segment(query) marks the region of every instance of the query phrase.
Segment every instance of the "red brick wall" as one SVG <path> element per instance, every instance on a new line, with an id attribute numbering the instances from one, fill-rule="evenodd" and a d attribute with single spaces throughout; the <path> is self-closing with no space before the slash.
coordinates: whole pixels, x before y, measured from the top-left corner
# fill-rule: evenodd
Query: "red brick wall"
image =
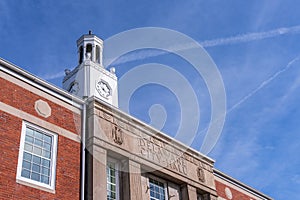
<path id="1" fill-rule="evenodd" d="M 52 102 L 21 87 L 17 85 L 2 78 L 0 78 L 0 102 L 7 104 L 25 112 L 45 120 L 45 118 L 39 115 L 38 114 L 35 109 L 35 102 L 40 99 L 41 99 L 47 102 L 51 108 L 52 112 L 51 116 L 46 119 L 49 122 L 61 127 L 72 132 L 79 134 L 80 126 L 80 116 L 77 114 L 59 105 Z"/>
<path id="2" fill-rule="evenodd" d="M 16 183 L 16 175 L 21 131 L 22 125 L 22 121 L 21 119 L 4 112 L 0 111 L 0 188 L 0 199 L 6 200 L 9 199 L 56 199 L 69 200 L 79 199 L 80 183 L 80 144 L 62 136 L 58 136 L 57 162 L 56 169 L 56 193 L 54 194 Z"/>
<path id="3" fill-rule="evenodd" d="M 15 199 L 33 200 L 34 199 L 50 199 L 73 200 L 79 199 L 80 189 L 80 143 L 74 141 L 62 136 L 58 135 L 57 157 L 56 174 L 56 190 L 55 194 L 47 192 L 20 184 L 16 183 L 16 176 L 21 133 L 22 123 L 22 119 L 5 112 L 3 112 L 0 107 L 0 200 Z M 78 131 L 81 125 L 76 123 L 80 121 L 80 116 L 75 114 L 71 111 L 44 98 L 37 95 L 1 78 L 0 79 L 0 101 L 4 103 L 54 124 L 77 134 L 77 129 Z M 39 99 L 47 101 L 52 110 L 52 115 L 48 118 L 44 118 L 38 115 L 34 108 L 35 101 Z M 73 119 L 75 115 L 76 120 Z"/>
<path id="4" fill-rule="evenodd" d="M 229 188 L 232 194 L 232 199 L 230 200 L 250 200 L 250 199 L 254 200 L 256 199 L 252 198 L 246 194 L 246 190 L 245 193 L 243 193 L 234 189 L 231 187 L 224 184 L 220 182 L 215 180 L 215 183 L 218 196 L 223 198 L 227 200 L 228 199 L 225 193 L 225 189 L 226 187 Z"/>

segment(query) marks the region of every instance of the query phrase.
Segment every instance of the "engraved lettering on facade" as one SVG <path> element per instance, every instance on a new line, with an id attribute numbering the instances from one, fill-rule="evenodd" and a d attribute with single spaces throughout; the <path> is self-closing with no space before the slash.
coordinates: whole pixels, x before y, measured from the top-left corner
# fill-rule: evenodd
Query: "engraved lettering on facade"
<path id="1" fill-rule="evenodd" d="M 112 121 L 112 116 L 104 112 L 103 111 L 103 115 L 104 119 L 109 120 L 107 121 Z"/>
<path id="2" fill-rule="evenodd" d="M 183 174 L 187 176 L 187 165 L 185 159 L 177 154 L 175 153 L 180 153 L 175 150 L 176 149 L 168 148 L 167 144 L 153 137 L 149 137 L 151 138 L 139 138 L 139 140 L 140 154 L 147 159 L 158 163 L 168 168 Z"/>
<path id="3" fill-rule="evenodd" d="M 112 129 L 112 138 L 115 143 L 121 145 L 123 142 L 123 134 L 121 129 L 116 126 L 115 125 Z"/>
<path id="4" fill-rule="evenodd" d="M 119 120 L 116 120 L 116 123 L 119 127 L 126 128 L 126 124 L 123 122 Z"/>

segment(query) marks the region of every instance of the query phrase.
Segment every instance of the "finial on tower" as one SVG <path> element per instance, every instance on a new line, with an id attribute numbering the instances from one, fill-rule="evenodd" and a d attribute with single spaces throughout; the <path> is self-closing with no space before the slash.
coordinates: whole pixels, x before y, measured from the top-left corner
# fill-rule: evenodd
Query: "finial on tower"
<path id="1" fill-rule="evenodd" d="M 78 39 L 77 42 L 78 54 L 78 58 L 79 64 L 83 63 L 86 60 L 88 60 L 100 65 L 102 68 L 103 64 L 102 61 L 103 45 L 103 41 L 95 35 L 93 34 L 91 30 L 90 31 L 89 29 L 88 34 L 85 34 Z"/>

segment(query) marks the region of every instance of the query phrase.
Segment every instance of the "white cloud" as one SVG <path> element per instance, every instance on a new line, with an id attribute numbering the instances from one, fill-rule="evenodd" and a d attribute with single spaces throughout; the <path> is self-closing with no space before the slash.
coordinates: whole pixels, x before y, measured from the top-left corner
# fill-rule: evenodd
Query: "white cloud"
<path id="1" fill-rule="evenodd" d="M 62 77 L 64 76 L 64 72 L 62 71 L 60 72 L 58 72 L 53 74 L 49 74 L 41 75 L 40 77 L 43 79 L 47 80 L 51 80 Z"/>

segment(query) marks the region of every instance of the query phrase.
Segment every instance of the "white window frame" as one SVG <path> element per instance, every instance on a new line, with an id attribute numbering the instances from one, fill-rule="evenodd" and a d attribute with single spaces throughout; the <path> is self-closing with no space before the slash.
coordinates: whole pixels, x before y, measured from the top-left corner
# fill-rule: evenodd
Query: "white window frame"
<path id="1" fill-rule="evenodd" d="M 163 183 L 164 186 L 165 200 L 168 200 L 168 188 L 167 181 L 156 176 L 149 174 L 148 175 L 147 182 L 149 189 L 149 199 L 151 198 L 150 189 L 150 179 Z"/>
<path id="2" fill-rule="evenodd" d="M 55 184 L 56 170 L 57 150 L 57 144 L 58 138 L 57 134 L 53 133 L 38 126 L 25 121 L 23 121 L 22 124 L 22 128 L 20 142 L 19 153 L 17 169 L 16 178 L 16 182 L 27 186 L 33 187 L 37 189 L 43 190 L 48 192 L 55 193 Z M 30 128 L 42 133 L 48 135 L 52 137 L 52 148 L 51 161 L 50 168 L 51 166 L 50 175 L 50 182 L 51 183 L 47 184 L 37 181 L 24 177 L 21 176 L 23 159 L 25 141 L 26 131 L 27 128 Z"/>
<path id="3" fill-rule="evenodd" d="M 115 165 L 115 170 L 116 186 L 116 200 L 119 200 L 120 198 L 120 189 L 119 174 L 119 166 L 120 166 L 118 161 L 117 160 L 110 157 L 107 158 L 106 168 L 107 168 L 109 163 L 111 163 Z M 107 179 L 107 175 L 106 173 L 106 177 Z M 107 189 L 108 191 L 108 188 Z"/>

